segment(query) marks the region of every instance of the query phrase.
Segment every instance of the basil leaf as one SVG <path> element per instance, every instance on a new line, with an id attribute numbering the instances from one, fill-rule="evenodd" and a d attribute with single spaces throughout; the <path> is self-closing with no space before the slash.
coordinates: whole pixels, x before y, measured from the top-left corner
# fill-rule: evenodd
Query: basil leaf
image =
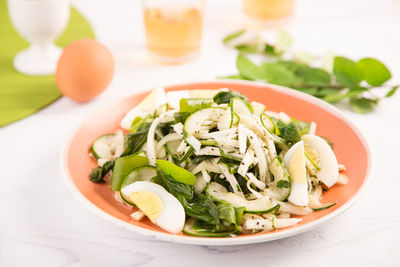
<path id="1" fill-rule="evenodd" d="M 237 68 L 241 76 L 243 76 L 249 79 L 256 80 L 266 80 L 265 71 L 265 69 L 261 67 L 256 65 L 252 62 L 245 56 L 241 53 L 240 53 L 237 58 L 236 63 Z"/>
<path id="2" fill-rule="evenodd" d="M 207 108 L 211 107 L 213 103 L 213 99 L 211 98 L 182 98 L 180 101 L 180 112 L 183 113 L 193 113 L 196 111 Z"/>
<path id="3" fill-rule="evenodd" d="M 241 30 L 236 32 L 235 32 L 226 36 L 223 40 L 223 43 L 227 44 L 228 43 L 233 40 L 237 38 L 245 33 L 245 30 Z"/>
<path id="4" fill-rule="evenodd" d="M 236 98 L 242 99 L 245 103 L 248 103 L 248 101 L 246 97 L 235 91 L 232 90 L 228 91 L 222 91 L 215 95 L 213 99 L 215 103 L 220 104 L 229 104 L 231 101 L 231 99 Z"/>
<path id="5" fill-rule="evenodd" d="M 188 184 L 182 183 L 176 180 L 171 176 L 167 174 L 163 171 L 157 166 L 157 172 L 159 178 L 152 180 L 162 186 L 179 200 L 184 208 L 187 215 L 194 218 L 213 224 L 219 224 L 219 215 L 217 206 L 203 193 L 199 194 L 195 198 L 193 186 Z"/>
<path id="6" fill-rule="evenodd" d="M 350 104 L 352 108 L 355 112 L 363 114 L 371 112 L 374 108 L 375 104 L 377 104 L 377 100 L 373 100 L 365 98 L 354 97 L 350 99 Z"/>
<path id="7" fill-rule="evenodd" d="M 296 125 L 300 133 L 300 135 L 302 135 L 307 134 L 310 128 L 310 123 L 308 122 L 303 121 L 295 119 L 292 119 L 292 120 Z"/>
<path id="8" fill-rule="evenodd" d="M 125 137 L 125 150 L 122 154 L 121 157 L 133 154 L 139 151 L 147 139 L 147 135 L 151 124 L 150 122 L 146 122 L 141 125 L 138 129 L 138 130 L 132 133 L 128 133 Z"/>
<path id="9" fill-rule="evenodd" d="M 286 144 L 291 145 L 296 143 L 301 140 L 301 135 L 296 123 L 292 122 L 288 124 L 286 124 L 281 121 L 275 119 L 275 124 L 278 128 L 280 133 L 279 136 L 283 139 Z"/>
<path id="10" fill-rule="evenodd" d="M 92 182 L 99 183 L 105 183 L 104 177 L 105 177 L 114 166 L 114 161 L 106 161 L 102 167 L 98 166 L 94 168 L 91 172 L 89 176 L 89 178 Z"/>
<path id="11" fill-rule="evenodd" d="M 316 94 L 317 97 L 322 98 L 329 95 L 342 94 L 344 90 L 330 87 L 322 87 L 324 88 L 320 88 Z"/>
<path id="12" fill-rule="evenodd" d="M 186 214 L 190 216 L 191 217 L 204 221 L 211 224 L 219 224 L 219 218 L 220 216 L 218 208 L 216 204 L 207 196 L 203 193 L 200 194 L 196 196 L 196 200 L 192 203 L 184 203 L 183 205 L 185 209 Z"/>
<path id="13" fill-rule="evenodd" d="M 255 53 L 259 52 L 260 48 L 260 46 L 257 42 L 256 44 L 240 44 L 235 46 L 236 49 L 241 52 L 248 53 Z"/>
<path id="14" fill-rule="evenodd" d="M 363 77 L 362 74 L 357 66 L 357 64 L 353 61 L 344 57 L 335 57 L 334 61 L 333 72 L 336 78 L 337 82 L 344 86 L 352 87 L 353 86 L 357 86 L 361 81 Z"/>
<path id="15" fill-rule="evenodd" d="M 189 112 L 178 112 L 174 113 L 175 122 L 178 123 L 180 123 L 178 122 L 184 123 L 186 119 L 190 114 Z"/>
<path id="16" fill-rule="evenodd" d="M 276 51 L 275 47 L 269 44 L 265 44 L 264 49 L 264 53 L 267 55 L 274 56 L 278 56 L 282 54 L 282 53 Z"/>
<path id="17" fill-rule="evenodd" d="M 391 78 L 391 74 L 387 67 L 384 64 L 377 60 L 372 58 L 363 58 L 357 62 L 357 68 L 362 72 L 363 76 L 367 83 L 373 86 L 379 86 L 383 84 Z"/>
<path id="18" fill-rule="evenodd" d="M 397 90 L 400 86 L 396 86 L 392 87 L 392 89 L 390 91 L 389 90 L 385 96 L 387 98 L 393 96 L 396 92 Z"/>
<path id="19" fill-rule="evenodd" d="M 322 69 L 310 67 L 305 64 L 293 61 L 281 61 L 276 63 L 285 66 L 289 70 L 293 72 L 293 74 L 297 76 L 299 80 L 298 83 L 301 84 L 316 86 L 329 86 L 331 82 L 331 77 L 329 73 Z"/>
<path id="20" fill-rule="evenodd" d="M 219 79 L 232 79 L 247 80 L 252 80 L 250 79 L 245 77 L 239 74 L 235 75 L 223 76 L 217 78 Z"/>
<path id="21" fill-rule="evenodd" d="M 291 86 L 299 84 L 302 84 L 303 80 L 302 78 L 298 77 L 290 67 L 286 64 L 282 62 L 277 62 L 273 63 L 264 63 L 262 66 L 265 71 L 264 72 L 263 79 L 270 83 L 272 83 L 285 86 Z"/>
<path id="22" fill-rule="evenodd" d="M 322 99 L 328 102 L 333 103 L 340 101 L 346 98 L 356 97 L 357 96 L 362 93 L 369 90 L 369 89 L 360 87 L 358 88 L 353 88 L 349 90 L 345 93 L 341 93 L 344 91 L 342 90 L 336 94 L 331 94 L 327 95 Z"/>
<path id="23" fill-rule="evenodd" d="M 295 72 L 297 76 L 301 77 L 303 79 L 303 83 L 306 84 L 316 86 L 329 86 L 331 83 L 331 77 L 329 73 L 322 69 L 309 67 L 305 65 L 299 64 L 297 64 Z"/>
<path id="24" fill-rule="evenodd" d="M 234 208 L 231 204 L 225 203 L 220 203 L 217 205 L 219 213 L 219 218 L 224 221 L 228 224 L 236 224 L 236 213 Z"/>

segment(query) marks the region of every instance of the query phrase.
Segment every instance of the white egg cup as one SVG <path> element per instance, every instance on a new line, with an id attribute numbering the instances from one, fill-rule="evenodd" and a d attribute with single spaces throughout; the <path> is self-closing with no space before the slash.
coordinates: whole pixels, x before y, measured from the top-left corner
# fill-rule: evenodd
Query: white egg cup
<path id="1" fill-rule="evenodd" d="M 23 38 L 31 44 L 29 48 L 18 53 L 14 58 L 13 63 L 16 70 L 22 73 L 35 76 L 54 74 L 56 69 L 58 60 L 61 54 L 62 49 L 54 45 L 54 41 L 64 30 L 68 23 L 70 15 L 70 0 L 8 0 L 8 8 L 11 21 L 13 25 Z"/>

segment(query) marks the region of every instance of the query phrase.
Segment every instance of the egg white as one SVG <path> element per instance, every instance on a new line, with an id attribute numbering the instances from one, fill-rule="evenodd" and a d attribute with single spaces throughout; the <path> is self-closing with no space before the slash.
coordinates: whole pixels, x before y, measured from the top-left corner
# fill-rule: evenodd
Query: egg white
<path id="1" fill-rule="evenodd" d="M 134 192 L 146 191 L 151 192 L 157 195 L 161 200 L 163 204 L 162 210 L 159 216 L 155 221 L 156 225 L 165 230 L 172 233 L 177 233 L 181 232 L 184 226 L 185 220 L 185 213 L 184 209 L 182 205 L 176 198 L 160 185 L 151 182 L 145 181 L 137 181 L 125 187 L 121 190 L 122 194 L 127 196 Z"/>
<path id="2" fill-rule="evenodd" d="M 314 135 L 305 135 L 301 137 L 304 142 L 304 145 L 312 148 L 318 153 L 319 159 L 319 166 L 320 170 L 317 170 L 316 175 L 319 180 L 324 183 L 327 187 L 331 187 L 338 181 L 339 173 L 338 165 L 336 157 L 334 153 L 331 148 L 325 140 L 318 136 Z"/>
<path id="3" fill-rule="evenodd" d="M 301 206 L 308 206 L 308 187 L 306 174 L 306 170 L 304 150 L 304 145 L 302 140 L 291 147 L 287 152 L 283 160 L 285 165 L 288 169 L 291 180 L 291 190 L 288 199 L 293 204 Z"/>

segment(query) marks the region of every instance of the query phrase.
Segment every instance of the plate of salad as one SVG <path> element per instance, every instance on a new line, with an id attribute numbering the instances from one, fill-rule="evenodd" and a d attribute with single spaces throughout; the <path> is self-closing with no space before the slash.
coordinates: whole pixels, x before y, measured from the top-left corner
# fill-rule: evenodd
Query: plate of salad
<path id="1" fill-rule="evenodd" d="M 334 107 L 309 95 L 279 86 L 242 81 L 223 81 L 217 81 L 186 84 L 156 88 L 148 92 L 129 97 L 91 116 L 76 130 L 67 144 L 62 157 L 62 167 L 66 183 L 72 191 L 89 209 L 103 217 L 131 231 L 156 238 L 180 243 L 210 245 L 232 245 L 262 242 L 288 237 L 311 229 L 335 216 L 351 205 L 365 189 L 370 169 L 370 153 L 365 140 L 355 126 Z"/>

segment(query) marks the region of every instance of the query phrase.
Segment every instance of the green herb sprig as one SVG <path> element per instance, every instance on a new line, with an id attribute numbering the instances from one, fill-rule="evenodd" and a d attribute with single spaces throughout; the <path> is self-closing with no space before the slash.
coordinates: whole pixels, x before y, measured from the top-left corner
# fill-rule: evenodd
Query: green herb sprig
<path id="1" fill-rule="evenodd" d="M 382 63 L 376 59 L 367 57 L 359 60 L 357 62 L 345 57 L 328 55 L 323 58 L 322 67 L 315 67 L 317 59 L 322 58 L 305 52 L 291 52 L 290 48 L 293 42 L 291 36 L 285 32 L 278 32 L 275 44 L 267 43 L 259 37 L 244 41 L 238 43 L 238 39 L 242 38 L 246 31 L 242 30 L 225 37 L 223 41 L 227 46 L 232 46 L 239 51 L 236 62 L 236 66 L 239 73 L 221 78 L 250 80 L 263 81 L 292 88 L 317 97 L 331 103 L 336 103 L 347 99 L 353 111 L 360 113 L 368 113 L 372 111 L 382 98 L 387 98 L 394 95 L 400 85 L 387 85 L 386 82 L 390 80 L 392 76 L 388 68 Z M 261 64 L 256 64 L 248 58 L 248 54 L 258 54 L 264 58 Z M 386 94 L 382 97 L 376 96 L 372 89 L 386 90 Z"/>

